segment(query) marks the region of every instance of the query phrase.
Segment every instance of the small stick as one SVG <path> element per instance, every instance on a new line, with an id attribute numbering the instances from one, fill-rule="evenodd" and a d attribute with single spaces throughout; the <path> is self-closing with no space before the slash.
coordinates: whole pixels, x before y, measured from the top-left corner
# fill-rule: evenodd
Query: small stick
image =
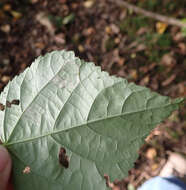
<path id="1" fill-rule="evenodd" d="M 172 18 L 165 16 L 155 13 L 148 11 L 145 10 L 129 3 L 125 1 L 119 0 L 111 0 L 109 1 L 118 4 L 116 5 L 122 6 L 128 9 L 130 9 L 135 12 L 138 13 L 143 14 L 144 16 L 152 18 L 168 24 L 171 25 L 177 26 L 183 28 L 181 27 L 186 27 L 186 23 L 184 23 L 177 19 L 173 18 Z"/>

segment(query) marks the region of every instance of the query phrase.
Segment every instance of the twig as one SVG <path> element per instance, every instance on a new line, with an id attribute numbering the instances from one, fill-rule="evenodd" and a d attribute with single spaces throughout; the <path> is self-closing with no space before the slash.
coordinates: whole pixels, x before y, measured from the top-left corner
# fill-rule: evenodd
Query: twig
<path id="1" fill-rule="evenodd" d="M 186 23 L 184 23 L 178 20 L 179 19 L 172 18 L 165 16 L 155 13 L 148 11 L 145 10 L 129 3 L 125 1 L 119 0 L 111 0 L 109 1 L 118 4 L 116 5 L 122 6 L 128 9 L 130 9 L 135 12 L 138 13 L 140 13 L 146 16 L 147 17 L 149 17 L 160 21 L 168 24 L 171 25 L 177 26 L 183 28 L 181 27 L 186 27 Z"/>

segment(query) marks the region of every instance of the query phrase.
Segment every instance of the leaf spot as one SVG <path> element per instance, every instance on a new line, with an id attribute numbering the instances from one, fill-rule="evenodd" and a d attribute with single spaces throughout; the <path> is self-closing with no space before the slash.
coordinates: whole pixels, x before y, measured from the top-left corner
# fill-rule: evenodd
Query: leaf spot
<path id="1" fill-rule="evenodd" d="M 3 111 L 4 111 L 5 107 L 1 102 L 0 104 L 0 110 Z"/>
<path id="2" fill-rule="evenodd" d="M 24 174 L 28 174 L 32 171 L 31 170 L 29 166 L 26 166 L 23 171 Z"/>
<path id="3" fill-rule="evenodd" d="M 14 100 L 10 101 L 12 102 L 6 101 L 6 106 L 10 108 L 12 104 L 15 105 L 19 105 L 20 101 L 19 103 L 19 100 L 15 99 Z"/>
<path id="4" fill-rule="evenodd" d="M 67 155 L 66 154 L 66 149 L 62 147 L 61 146 L 59 153 L 59 162 L 63 167 L 68 168 L 69 166 L 69 159 Z"/>
<path id="5" fill-rule="evenodd" d="M 19 105 L 20 101 L 17 99 L 13 99 L 15 100 L 12 100 L 11 104 L 18 105 Z"/>
<path id="6" fill-rule="evenodd" d="M 11 102 L 7 101 L 6 102 L 6 107 L 10 107 L 9 108 L 11 107 Z"/>
<path id="7" fill-rule="evenodd" d="M 112 183 L 111 181 L 110 183 L 110 179 L 108 175 L 106 174 L 104 174 L 105 182 L 106 182 L 106 186 L 112 189 L 113 190 L 120 190 L 121 189 L 116 182 L 116 181 Z"/>

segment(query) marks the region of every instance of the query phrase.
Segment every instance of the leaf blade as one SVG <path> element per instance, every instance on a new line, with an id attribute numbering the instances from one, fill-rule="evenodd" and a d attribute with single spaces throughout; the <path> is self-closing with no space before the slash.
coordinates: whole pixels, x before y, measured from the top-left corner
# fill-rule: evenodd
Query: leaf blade
<path id="1" fill-rule="evenodd" d="M 126 80 L 121 78 L 111 77 L 106 73 L 101 71 L 99 67 L 95 67 L 93 63 L 86 63 L 78 59 L 71 53 L 63 51 L 61 52 L 54 52 L 38 59 L 29 70 L 18 77 L 20 81 L 16 87 L 18 95 L 14 96 L 15 78 L 9 85 L 8 91 L 11 91 L 12 98 L 20 98 L 20 105 L 15 107 L 9 114 L 2 112 L 12 121 L 5 127 L 12 130 L 5 131 L 6 138 L 4 144 L 8 148 L 12 155 L 14 162 L 14 177 L 15 187 L 20 190 L 26 188 L 21 186 L 21 180 L 28 180 L 27 185 L 28 189 L 32 187 L 29 183 L 29 179 L 33 181 L 37 189 L 43 187 L 51 187 L 55 185 L 55 189 L 107 189 L 103 176 L 106 172 L 112 179 L 126 177 L 128 171 L 132 166 L 137 157 L 137 151 L 143 143 L 144 139 L 151 130 L 174 110 L 177 109 L 181 99 L 174 103 L 170 98 L 161 96 L 156 93 L 152 93 L 147 88 L 138 86 L 132 83 L 128 84 Z M 60 167 L 58 157 L 60 147 L 64 147 L 70 160 L 69 168 L 67 169 Z M 22 172 L 27 165 L 31 168 L 31 172 L 27 175 Z M 0 128 L 5 126 L 1 123 Z M 18 115 L 15 114 L 18 108 Z M 16 119 L 11 118 L 16 115 Z M 1 131 L 1 141 L 3 136 Z M 5 95 L 4 102 L 7 99 Z"/>

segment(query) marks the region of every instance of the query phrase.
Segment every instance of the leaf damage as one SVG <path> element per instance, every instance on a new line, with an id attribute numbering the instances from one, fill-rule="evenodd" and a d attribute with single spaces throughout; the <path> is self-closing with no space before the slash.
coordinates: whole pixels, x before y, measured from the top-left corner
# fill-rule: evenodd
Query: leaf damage
<path id="1" fill-rule="evenodd" d="M 61 165 L 67 169 L 69 166 L 69 158 L 66 154 L 66 149 L 62 147 L 61 146 L 59 153 L 59 162 Z"/>
<path id="2" fill-rule="evenodd" d="M 10 103 L 10 101 L 6 101 L 6 106 L 10 108 L 12 104 L 13 105 L 19 105 L 20 101 L 17 99 L 12 100 Z"/>
<path id="3" fill-rule="evenodd" d="M 4 111 L 5 107 L 1 102 L 0 104 L 0 110 L 3 111 Z"/>
<path id="4" fill-rule="evenodd" d="M 28 166 L 26 166 L 23 171 L 23 174 L 29 174 L 31 171 L 30 167 Z"/>

